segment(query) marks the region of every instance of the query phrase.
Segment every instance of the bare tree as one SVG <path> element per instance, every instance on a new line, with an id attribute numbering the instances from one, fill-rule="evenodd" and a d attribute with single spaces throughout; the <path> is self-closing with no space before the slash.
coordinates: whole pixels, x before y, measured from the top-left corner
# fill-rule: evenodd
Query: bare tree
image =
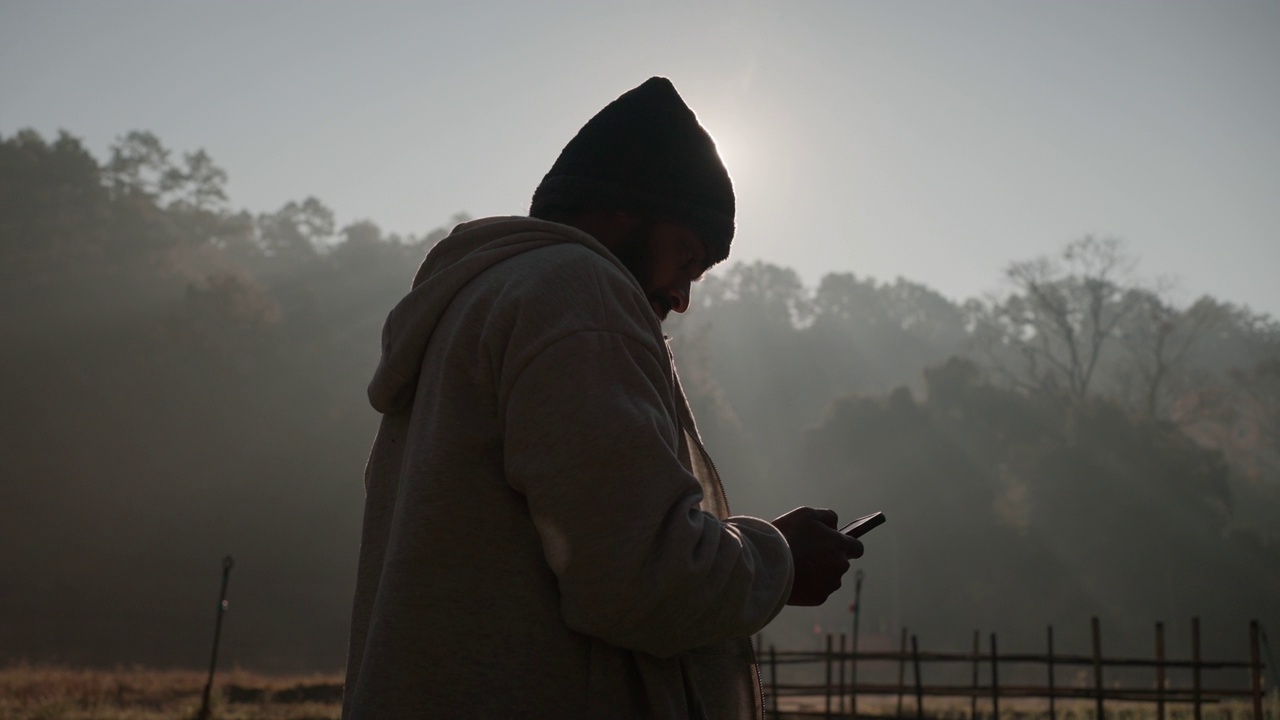
<path id="1" fill-rule="evenodd" d="M 1122 343 L 1130 357 L 1127 372 L 1133 386 L 1129 400 L 1151 416 L 1165 416 L 1170 398 L 1171 386 L 1187 368 L 1191 350 L 1221 321 L 1222 313 L 1217 303 L 1208 297 L 1203 297 L 1184 310 L 1179 310 L 1155 291 L 1135 291 L 1132 296 L 1136 307 L 1123 328 Z"/>
<path id="2" fill-rule="evenodd" d="M 1120 325 L 1138 306 L 1131 276 L 1136 262 L 1118 239 L 1089 236 L 1068 243 L 1057 257 L 1042 257 L 1009 265 L 1005 275 L 1016 289 L 1005 298 L 989 303 L 973 321 L 975 335 L 995 370 L 1016 386 L 1041 391 L 1064 389 L 1073 399 L 1086 396 L 1095 380 L 1104 349 L 1117 337 Z"/>

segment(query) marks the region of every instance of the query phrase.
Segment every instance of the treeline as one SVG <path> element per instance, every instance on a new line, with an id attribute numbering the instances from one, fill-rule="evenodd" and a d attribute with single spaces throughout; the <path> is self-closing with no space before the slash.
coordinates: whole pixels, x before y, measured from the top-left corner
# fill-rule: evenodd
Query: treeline
<path id="1" fill-rule="evenodd" d="M 867 539 L 864 633 L 893 635 L 902 624 L 960 644 L 978 627 L 1040 638 L 1045 622 L 1071 623 L 1095 613 L 1138 631 L 1158 617 L 1175 625 L 1196 612 L 1224 632 L 1252 616 L 1275 618 L 1280 602 L 1280 465 L 1280 330 L 1271 318 L 1210 297 L 1177 307 L 1160 288 L 1142 283 L 1121 242 L 1084 237 L 1058 255 L 1010 265 L 1003 296 L 957 304 L 907 279 L 886 283 L 834 272 L 809 289 L 792 270 L 762 263 L 725 267 L 695 288 L 695 310 L 672 325 L 682 377 L 737 511 L 771 516 L 799 504 L 825 504 L 846 515 L 882 508 L 891 520 Z M 258 216 L 228 207 L 223 171 L 203 151 L 176 155 L 149 133 L 128 133 L 101 163 L 69 134 L 50 140 L 25 130 L 0 141 L 0 292 L 5 400 L 0 416 L 0 640 L 2 658 L 199 666 L 206 656 L 221 556 L 236 555 L 224 651 L 231 662 L 262 669 L 336 669 L 341 667 L 362 504 L 361 469 L 378 419 L 363 397 L 385 315 L 406 289 L 418 261 L 446 229 L 405 237 L 385 234 L 370 220 L 337 227 L 331 209 L 310 197 Z M 847 600 L 817 610 L 789 611 L 765 633 L 784 645 L 803 645 L 814 627 L 847 627 Z"/>
<path id="2" fill-rule="evenodd" d="M 1082 641 L 1091 615 L 1104 617 L 1118 642 L 1148 650 L 1150 622 L 1161 618 L 1177 630 L 1197 614 L 1214 623 L 1215 647 L 1238 654 L 1250 617 L 1280 622 L 1280 326 L 1271 318 L 1207 296 L 1178 308 L 1160 287 L 1144 284 L 1122 242 L 1088 236 L 1065 245 L 1058 255 L 1010 264 L 1003 295 L 956 304 L 907 279 L 881 283 L 847 274 L 828 274 L 816 288 L 805 288 L 793 271 L 765 264 L 739 265 L 712 277 L 696 290 L 703 307 L 679 321 L 678 354 L 705 435 L 727 475 L 740 481 L 739 506 L 766 515 L 816 501 L 849 515 L 883 509 L 891 521 L 867 538 L 863 611 L 878 642 L 895 644 L 901 625 L 965 649 L 974 629 L 1002 630 L 1039 647 L 1046 622 L 1073 629 Z M 789 610 L 766 634 L 788 645 L 803 644 L 813 629 L 848 630 L 848 603 L 830 602 L 822 610 Z"/>
<path id="3" fill-rule="evenodd" d="M 221 558 L 228 551 L 235 556 L 225 650 L 229 662 L 270 669 L 335 669 L 342 665 L 362 501 L 361 473 L 377 420 L 364 397 L 364 386 L 378 356 L 380 326 L 389 308 L 402 295 L 427 246 L 444 233 L 388 238 L 370 221 L 336 228 L 331 210 L 311 197 L 256 216 L 227 208 L 224 173 L 200 152 L 177 158 L 152 135 L 135 132 L 121 139 L 102 164 L 65 133 L 50 143 L 31 131 L 0 139 L 0 326 L 6 350 L 0 358 L 5 401 L 0 408 L 0 567 L 0 654 L 6 658 L 59 659 L 71 662 L 199 665 L 207 649 Z"/>

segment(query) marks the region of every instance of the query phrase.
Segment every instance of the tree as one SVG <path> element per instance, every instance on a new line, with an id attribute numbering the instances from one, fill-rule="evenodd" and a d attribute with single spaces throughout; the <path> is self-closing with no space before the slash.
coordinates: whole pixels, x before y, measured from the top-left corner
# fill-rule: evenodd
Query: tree
<path id="1" fill-rule="evenodd" d="M 891 522 L 868 537 L 868 554 L 859 564 L 876 582 L 896 589 L 871 611 L 909 618 L 914 631 L 945 634 L 959 624 L 982 623 L 1002 632 L 1034 631 L 1043 621 L 1080 623 L 1097 614 L 1128 624 L 1176 608 L 1196 607 L 1233 622 L 1276 607 L 1275 556 L 1230 536 L 1237 500 L 1221 453 L 1198 446 L 1172 424 L 1131 412 L 1113 399 L 1092 396 L 1072 403 L 992 384 L 972 361 L 955 358 L 925 371 L 926 396 L 920 401 L 902 387 L 889 393 L 838 397 L 823 421 L 805 432 L 802 479 L 814 483 L 806 494 L 831 507 L 882 509 Z M 884 609 L 889 602 L 902 604 L 901 610 Z M 1039 598 L 1029 611 L 1027 597 Z"/>
<path id="2" fill-rule="evenodd" d="M 169 172 L 172 189 L 175 196 L 171 203 L 179 207 L 193 210 L 211 212 L 225 209 L 227 201 L 225 186 L 227 179 L 227 173 L 215 164 L 209 155 L 202 149 L 192 153 L 184 154 L 184 166 L 180 168 L 171 168 Z"/>
<path id="3" fill-rule="evenodd" d="M 1152 417 L 1165 417 L 1174 394 L 1170 386 L 1184 377 L 1194 346 L 1223 318 L 1217 305 L 1210 297 L 1203 297 L 1187 309 L 1179 310 L 1152 291 L 1136 291 L 1131 295 L 1135 309 L 1126 319 L 1121 329 L 1122 343 L 1130 358 L 1127 369 L 1119 371 L 1132 380 L 1128 392 L 1130 403 Z"/>
<path id="4" fill-rule="evenodd" d="M 116 196 L 141 195 L 159 203 L 161 196 L 175 188 L 180 183 L 180 172 L 170 161 L 170 152 L 154 133 L 143 131 L 131 131 L 116 141 L 110 148 L 110 157 L 104 167 L 104 178 L 108 186 Z"/>
<path id="5" fill-rule="evenodd" d="M 1136 262 L 1118 239 L 1088 236 L 1068 243 L 1057 258 L 1043 257 L 1011 264 L 1005 273 L 1016 291 L 992 305 L 977 324 L 976 334 L 994 367 L 1015 386 L 1042 391 L 1060 388 L 1079 401 L 1089 393 L 1105 349 L 1115 338 L 1120 324 L 1139 307 L 1134 286 L 1128 284 Z"/>
<path id="6" fill-rule="evenodd" d="M 802 281 L 794 270 L 760 261 L 749 264 L 737 263 L 722 275 L 714 275 L 701 282 L 695 293 L 695 301 L 704 306 L 735 302 L 759 315 L 761 320 L 778 326 L 806 324 L 811 316 L 811 310 Z"/>
<path id="7" fill-rule="evenodd" d="M 270 256 L 284 259 L 292 263 L 304 262 L 315 257 L 318 249 L 328 242 L 334 235 L 335 223 L 333 212 L 315 197 L 308 197 L 301 202 L 290 201 L 274 213 L 259 215 L 257 223 L 260 242 L 265 252 Z"/>
<path id="8" fill-rule="evenodd" d="M 171 152 L 152 132 L 135 130 L 118 139 L 110 148 L 110 157 L 103 169 L 103 176 L 107 185 L 117 197 L 136 195 L 145 196 L 160 206 L 209 211 L 225 210 L 227 198 L 225 192 L 227 175 L 203 149 L 183 154 L 181 166 L 171 160 Z"/>
<path id="9" fill-rule="evenodd" d="M 93 260 L 101 255 L 105 234 L 103 225 L 110 215 L 109 197 L 103 187 L 98 163 L 76 138 L 62 131 L 51 144 L 34 130 L 25 129 L 8 138 L 0 137 L 0 276 L 7 282 L 23 280 L 85 260 Z"/>

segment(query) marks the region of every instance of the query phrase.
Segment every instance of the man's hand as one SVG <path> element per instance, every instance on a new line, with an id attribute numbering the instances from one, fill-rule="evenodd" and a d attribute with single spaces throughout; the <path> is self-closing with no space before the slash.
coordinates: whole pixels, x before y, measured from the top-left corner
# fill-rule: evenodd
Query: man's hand
<path id="1" fill-rule="evenodd" d="M 841 584 L 841 577 L 850 568 L 849 559 L 859 557 L 864 553 L 860 540 L 838 533 L 837 514 L 832 510 L 801 507 L 787 513 L 773 521 L 773 525 L 782 533 L 790 546 L 795 570 L 794 582 L 788 605 L 813 606 L 821 605 Z"/>

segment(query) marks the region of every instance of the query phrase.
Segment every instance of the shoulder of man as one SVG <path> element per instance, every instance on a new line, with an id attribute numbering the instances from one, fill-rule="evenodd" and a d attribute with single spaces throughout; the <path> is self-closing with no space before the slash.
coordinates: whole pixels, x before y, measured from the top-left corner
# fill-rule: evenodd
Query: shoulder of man
<path id="1" fill-rule="evenodd" d="M 525 252 L 493 268 L 478 284 L 477 291 L 491 295 L 496 305 L 514 314 L 513 334 L 530 334 L 546 338 L 582 331 L 619 332 L 658 350 L 662 344 L 661 327 L 640 286 L 630 274 L 602 249 L 566 240 Z"/>

